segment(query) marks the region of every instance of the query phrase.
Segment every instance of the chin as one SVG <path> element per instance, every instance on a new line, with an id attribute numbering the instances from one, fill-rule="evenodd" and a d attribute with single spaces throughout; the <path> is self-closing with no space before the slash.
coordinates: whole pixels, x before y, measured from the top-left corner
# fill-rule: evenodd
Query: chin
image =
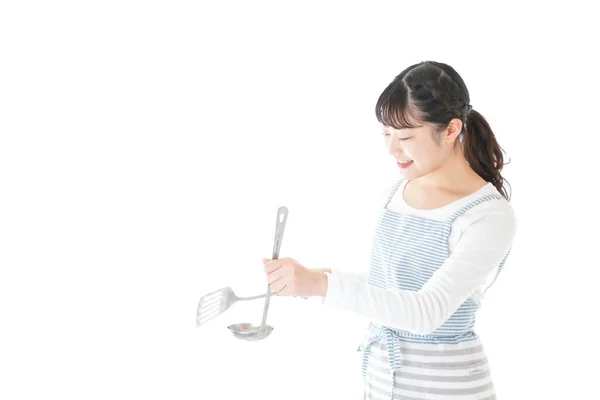
<path id="1" fill-rule="evenodd" d="M 406 179 L 414 179 L 421 175 L 417 171 L 413 171 L 414 165 L 410 167 L 406 169 L 405 169 L 398 167 L 397 168 L 401 176 L 405 178 Z"/>

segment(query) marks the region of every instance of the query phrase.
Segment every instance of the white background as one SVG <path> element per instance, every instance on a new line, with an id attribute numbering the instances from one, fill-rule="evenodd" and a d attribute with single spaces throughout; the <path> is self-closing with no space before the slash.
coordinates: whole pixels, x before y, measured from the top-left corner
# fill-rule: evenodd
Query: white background
<path id="1" fill-rule="evenodd" d="M 479 313 L 477 330 L 486 346 L 498 395 L 502 399 L 591 398 L 597 396 L 597 346 L 598 202 L 598 72 L 592 60 L 598 32 L 591 8 L 574 1 L 563 4 L 456 2 L 268 2 L 123 1 L 53 2 L 3 1 L 0 10 L 0 399 L 239 399 L 360 399 L 360 354 L 355 351 L 367 319 L 321 306 L 317 299 L 273 298 L 267 319 L 276 329 L 267 340 L 253 343 L 236 340 L 225 327 L 234 322 L 260 323 L 263 302 L 237 303 L 227 313 L 198 329 L 195 325 L 196 306 L 201 295 L 227 285 L 242 297 L 266 291 L 261 258 L 271 257 L 277 207 L 284 205 L 290 209 L 280 256 L 295 258 L 308 267 L 361 271 L 367 268 L 370 239 L 383 189 L 399 171 L 385 150 L 374 112 L 378 96 L 397 74 L 410 65 L 429 59 L 452 65 L 466 81 L 474 108 L 485 116 L 511 161 L 502 172 L 510 184 L 519 226 L 510 259 Z"/>

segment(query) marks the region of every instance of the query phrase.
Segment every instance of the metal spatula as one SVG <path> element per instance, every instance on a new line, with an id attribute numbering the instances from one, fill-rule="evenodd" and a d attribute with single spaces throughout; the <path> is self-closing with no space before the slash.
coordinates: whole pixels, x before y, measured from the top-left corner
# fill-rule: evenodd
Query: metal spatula
<path id="1" fill-rule="evenodd" d="M 265 298 L 266 294 L 249 297 L 238 297 L 230 287 L 225 287 L 205 295 L 200 300 L 197 308 L 196 325 L 197 327 L 213 319 L 224 312 L 232 306 L 235 302 Z M 277 295 L 277 293 L 270 293 L 270 295 Z"/>

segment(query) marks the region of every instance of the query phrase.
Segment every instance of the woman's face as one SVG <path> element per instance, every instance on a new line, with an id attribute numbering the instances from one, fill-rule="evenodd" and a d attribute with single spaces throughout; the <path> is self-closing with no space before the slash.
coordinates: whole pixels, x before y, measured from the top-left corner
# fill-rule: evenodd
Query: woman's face
<path id="1" fill-rule="evenodd" d="M 415 179 L 430 173 L 440 168 L 453 153 L 452 148 L 455 143 L 456 136 L 453 132 L 457 126 L 444 130 L 439 137 L 441 142 L 437 145 L 433 135 L 434 129 L 433 125 L 425 123 L 417 123 L 410 121 L 412 125 L 416 125 L 416 128 L 404 128 L 398 130 L 390 126 L 382 125 L 385 144 L 389 152 L 394 158 L 404 178 L 408 180 Z"/>

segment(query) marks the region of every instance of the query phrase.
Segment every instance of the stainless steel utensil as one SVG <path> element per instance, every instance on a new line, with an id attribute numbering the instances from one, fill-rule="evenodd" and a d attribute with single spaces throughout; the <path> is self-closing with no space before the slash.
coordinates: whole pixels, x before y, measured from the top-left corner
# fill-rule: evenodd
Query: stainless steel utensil
<path id="1" fill-rule="evenodd" d="M 270 298 L 271 296 L 271 289 L 270 285 L 267 285 L 267 293 L 265 297 L 265 305 L 264 305 L 262 322 L 260 326 L 256 326 L 249 323 L 241 323 L 228 326 L 228 328 L 236 338 L 250 341 L 261 340 L 269 336 L 274 329 L 272 326 L 266 325 L 266 321 Z M 278 259 L 282 240 L 285 226 L 287 219 L 288 211 L 287 207 L 283 206 L 278 209 L 274 242 L 273 255 L 272 259 Z"/>
<path id="2" fill-rule="evenodd" d="M 202 296 L 197 307 L 196 324 L 196 328 L 211 320 L 223 313 L 233 305 L 236 301 L 244 301 L 258 299 L 266 297 L 266 294 L 249 297 L 238 297 L 230 287 L 225 287 Z M 272 295 L 277 295 L 277 293 L 273 293 Z"/>

